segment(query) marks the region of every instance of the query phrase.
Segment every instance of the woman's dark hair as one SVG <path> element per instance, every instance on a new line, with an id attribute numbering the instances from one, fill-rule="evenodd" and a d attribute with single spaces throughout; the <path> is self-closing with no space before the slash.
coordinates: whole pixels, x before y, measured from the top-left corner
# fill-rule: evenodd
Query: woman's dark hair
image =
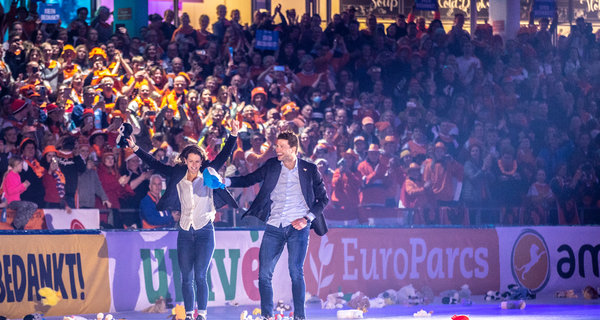
<path id="1" fill-rule="evenodd" d="M 298 148 L 299 142 L 298 136 L 293 132 L 291 131 L 286 131 L 279 133 L 277 137 L 278 140 L 285 140 L 287 141 L 289 146 Z"/>
<path id="2" fill-rule="evenodd" d="M 197 145 L 187 145 L 183 150 L 178 157 L 179 161 L 184 164 L 184 160 L 186 160 L 190 154 L 195 154 L 199 156 L 200 156 L 202 162 L 206 161 L 207 158 L 204 149 L 203 149 Z"/>

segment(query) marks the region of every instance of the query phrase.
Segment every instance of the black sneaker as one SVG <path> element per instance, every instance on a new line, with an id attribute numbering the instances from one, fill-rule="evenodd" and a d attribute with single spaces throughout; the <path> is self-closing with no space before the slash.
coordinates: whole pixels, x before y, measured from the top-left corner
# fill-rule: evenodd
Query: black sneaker
<path id="1" fill-rule="evenodd" d="M 198 315 L 195 320 L 206 320 L 206 317 L 203 315 Z"/>
<path id="2" fill-rule="evenodd" d="M 194 320 L 193 317 L 194 316 L 188 315 L 187 314 L 185 320 Z"/>

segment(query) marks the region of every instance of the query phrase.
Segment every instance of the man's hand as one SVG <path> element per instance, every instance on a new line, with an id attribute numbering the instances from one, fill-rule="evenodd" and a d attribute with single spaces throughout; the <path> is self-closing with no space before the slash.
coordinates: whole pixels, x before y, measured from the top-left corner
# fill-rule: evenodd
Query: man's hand
<path id="1" fill-rule="evenodd" d="M 108 200 L 106 200 L 102 202 L 105 207 L 110 209 L 112 206 L 111 202 Z"/>
<path id="2" fill-rule="evenodd" d="M 130 137 L 126 139 L 126 140 L 128 147 L 134 149 L 136 145 L 135 140 L 133 135 L 130 136 Z"/>
<path id="3" fill-rule="evenodd" d="M 308 223 L 306 219 L 303 217 L 298 219 L 297 219 L 292 222 L 292 226 L 297 230 L 301 230 L 305 228 L 306 227 Z"/>

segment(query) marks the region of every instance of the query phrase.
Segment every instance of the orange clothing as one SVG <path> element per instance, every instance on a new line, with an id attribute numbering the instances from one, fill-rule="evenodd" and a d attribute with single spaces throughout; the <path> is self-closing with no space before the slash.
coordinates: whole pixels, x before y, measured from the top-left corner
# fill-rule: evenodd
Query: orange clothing
<path id="1" fill-rule="evenodd" d="M 432 191 L 435 197 L 435 200 L 446 201 L 451 201 L 455 200 L 456 182 L 462 180 L 463 167 L 457 162 L 453 160 L 450 160 L 444 165 L 438 162 L 434 162 L 431 158 L 424 161 L 424 171 L 423 175 L 424 181 L 429 181 L 432 185 Z"/>
<path id="2" fill-rule="evenodd" d="M 170 92 L 165 96 L 164 96 L 160 106 L 161 111 L 165 106 L 166 106 L 174 110 L 174 113 L 175 117 L 179 117 L 179 112 L 177 104 L 178 103 L 177 101 L 180 95 L 178 95 L 174 90 Z M 187 96 L 188 92 L 188 91 L 184 89 L 183 96 Z"/>
<path id="3" fill-rule="evenodd" d="M 384 205 L 387 197 L 386 187 L 384 184 L 387 166 L 380 163 L 374 166 L 364 159 L 358 166 L 358 171 L 361 173 L 364 186 L 359 196 L 361 206 L 370 205 Z"/>
<path id="4" fill-rule="evenodd" d="M 407 178 L 404 182 L 401 193 L 401 201 L 405 208 L 418 208 L 426 206 L 428 203 L 427 191 L 425 190 L 423 181 L 415 181 L 409 178 Z"/>
<path id="5" fill-rule="evenodd" d="M 331 197 L 332 203 L 342 208 L 357 208 L 359 204 L 359 200 L 356 196 L 360 191 L 360 187 L 362 178 L 360 172 L 357 171 L 353 172 L 341 172 L 340 167 L 334 171 L 332 182 L 332 189 L 333 189 Z"/>

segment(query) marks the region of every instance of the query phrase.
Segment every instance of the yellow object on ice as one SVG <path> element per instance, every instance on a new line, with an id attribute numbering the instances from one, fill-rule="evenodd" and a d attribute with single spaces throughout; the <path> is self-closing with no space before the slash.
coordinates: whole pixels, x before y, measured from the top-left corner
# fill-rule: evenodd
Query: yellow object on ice
<path id="1" fill-rule="evenodd" d="M 254 315 L 261 315 L 261 309 L 259 308 L 255 308 L 252 313 Z"/>
<path id="2" fill-rule="evenodd" d="M 38 294 L 44 298 L 41 301 L 43 305 L 54 306 L 61 300 L 62 300 L 62 296 L 60 292 L 58 291 L 53 290 L 52 288 L 45 287 L 38 290 Z"/>

